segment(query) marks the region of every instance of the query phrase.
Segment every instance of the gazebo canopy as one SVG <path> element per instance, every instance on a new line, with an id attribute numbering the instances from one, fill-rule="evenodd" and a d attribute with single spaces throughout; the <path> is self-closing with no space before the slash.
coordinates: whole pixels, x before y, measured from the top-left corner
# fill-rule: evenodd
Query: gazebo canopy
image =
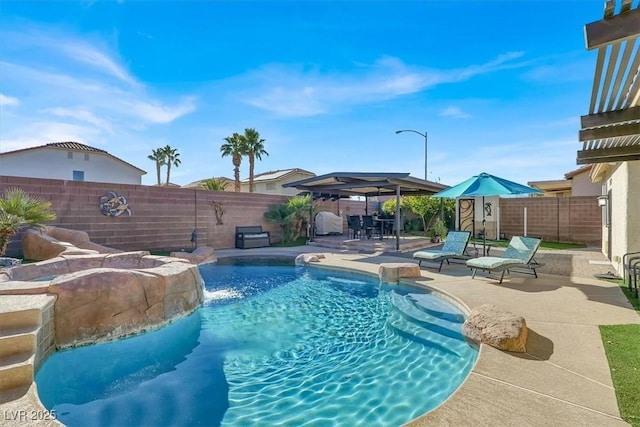
<path id="1" fill-rule="evenodd" d="M 311 193 L 317 193 L 325 195 L 335 195 L 339 198 L 347 196 L 362 196 L 366 198 L 380 196 L 396 196 L 397 206 L 400 206 L 400 195 L 431 195 L 449 187 L 442 184 L 412 177 L 407 173 L 393 173 L 343 172 L 335 172 L 288 183 L 282 187 L 293 188 Z M 399 233 L 400 225 L 400 215 L 395 215 L 395 223 L 396 251 L 399 251 L 400 239 Z M 310 223 L 313 230 L 313 218 L 310 211 Z"/>
<path id="2" fill-rule="evenodd" d="M 299 190 L 313 193 L 334 194 L 341 196 L 358 196 L 371 197 L 385 195 L 396 195 L 398 190 L 401 195 L 429 195 L 434 194 L 448 187 L 442 184 L 413 177 L 409 173 L 359 172 L 335 172 L 284 184 L 283 187 L 292 187 Z"/>

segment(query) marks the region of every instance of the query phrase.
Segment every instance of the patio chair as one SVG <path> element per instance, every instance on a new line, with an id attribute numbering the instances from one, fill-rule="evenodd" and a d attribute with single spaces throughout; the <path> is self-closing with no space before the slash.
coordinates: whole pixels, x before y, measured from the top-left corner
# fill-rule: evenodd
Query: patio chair
<path id="1" fill-rule="evenodd" d="M 532 274 L 537 278 L 536 268 L 541 267 L 543 264 L 536 262 L 534 256 L 540 246 L 541 238 L 514 236 L 510 241 L 508 247 L 500 257 L 486 256 L 470 259 L 465 264 L 473 270 L 472 277 L 473 279 L 478 269 L 491 272 L 500 271 L 501 275 L 498 283 L 502 283 L 505 273 L 515 269 L 528 269 L 517 271 L 527 274 Z"/>
<path id="2" fill-rule="evenodd" d="M 422 261 L 440 262 L 438 272 L 440 272 L 445 260 L 449 265 L 449 259 L 465 259 L 469 257 L 464 254 L 470 239 L 471 233 L 467 231 L 449 231 L 442 249 L 434 249 L 415 252 L 412 257 L 418 260 L 421 267 Z"/>
<path id="3" fill-rule="evenodd" d="M 376 226 L 372 215 L 364 215 L 362 218 L 362 226 L 365 232 L 367 239 L 369 239 L 377 233 L 380 235 L 379 232 L 379 228 L 377 227 Z"/>
<path id="4" fill-rule="evenodd" d="M 361 219 L 359 215 L 352 215 L 348 216 L 348 228 L 352 230 L 353 236 L 354 240 L 355 239 L 357 235 L 360 239 L 361 235 L 362 229 Z"/>

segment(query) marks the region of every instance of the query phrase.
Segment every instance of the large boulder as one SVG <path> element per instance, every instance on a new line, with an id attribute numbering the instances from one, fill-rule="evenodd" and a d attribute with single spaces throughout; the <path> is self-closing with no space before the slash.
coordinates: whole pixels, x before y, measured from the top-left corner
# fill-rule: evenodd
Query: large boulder
<path id="1" fill-rule="evenodd" d="M 159 326 L 175 318 L 189 313 L 195 310 L 203 300 L 202 278 L 196 266 L 186 262 L 175 260 L 153 268 L 144 269 L 94 268 L 63 275 L 53 279 L 49 287 L 49 292 L 58 296 L 55 306 L 55 335 L 57 348 L 62 348 L 118 338 Z"/>
<path id="2" fill-rule="evenodd" d="M 379 278 L 381 282 L 394 283 L 398 283 L 401 278 L 417 278 L 421 277 L 420 265 L 413 263 L 381 263 L 378 269 Z"/>
<path id="3" fill-rule="evenodd" d="M 526 352 L 526 346 L 528 331 L 525 319 L 521 316 L 515 314 L 490 304 L 486 304 L 472 309 L 464 324 L 462 329 L 463 335 L 475 341 L 484 343 L 504 351 L 517 352 Z"/>
<path id="4" fill-rule="evenodd" d="M 44 260 L 63 255 L 82 255 L 104 253 L 110 253 L 123 252 L 120 250 L 107 247 L 91 242 L 87 233 L 83 231 L 73 230 L 50 226 L 40 230 L 29 229 L 23 233 L 22 242 L 23 251 L 25 258 L 35 260 Z"/>

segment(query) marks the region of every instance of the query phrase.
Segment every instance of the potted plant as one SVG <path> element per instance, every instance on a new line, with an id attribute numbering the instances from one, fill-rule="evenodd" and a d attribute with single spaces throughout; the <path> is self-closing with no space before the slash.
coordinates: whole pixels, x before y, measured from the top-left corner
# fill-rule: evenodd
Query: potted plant
<path id="1" fill-rule="evenodd" d="M 431 241 L 434 243 L 439 243 L 447 235 L 448 231 L 447 227 L 442 219 L 438 219 L 435 223 L 433 227 L 430 231 Z"/>

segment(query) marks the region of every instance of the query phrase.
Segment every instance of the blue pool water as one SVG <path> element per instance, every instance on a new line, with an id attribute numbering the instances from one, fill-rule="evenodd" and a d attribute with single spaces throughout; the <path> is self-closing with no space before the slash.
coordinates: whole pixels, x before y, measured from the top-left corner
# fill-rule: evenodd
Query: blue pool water
<path id="1" fill-rule="evenodd" d="M 477 348 L 467 343 L 460 333 L 464 315 L 453 305 L 415 288 L 381 284 L 366 276 L 309 268 L 269 265 L 208 265 L 200 268 L 206 284 L 206 302 L 197 312 L 159 330 L 131 338 L 56 353 L 47 360 L 35 376 L 41 400 L 48 409 L 55 409 L 59 420 L 70 426 L 289 425 L 321 425 L 400 425 L 436 407 L 450 396 L 466 378 L 477 358 Z"/>

